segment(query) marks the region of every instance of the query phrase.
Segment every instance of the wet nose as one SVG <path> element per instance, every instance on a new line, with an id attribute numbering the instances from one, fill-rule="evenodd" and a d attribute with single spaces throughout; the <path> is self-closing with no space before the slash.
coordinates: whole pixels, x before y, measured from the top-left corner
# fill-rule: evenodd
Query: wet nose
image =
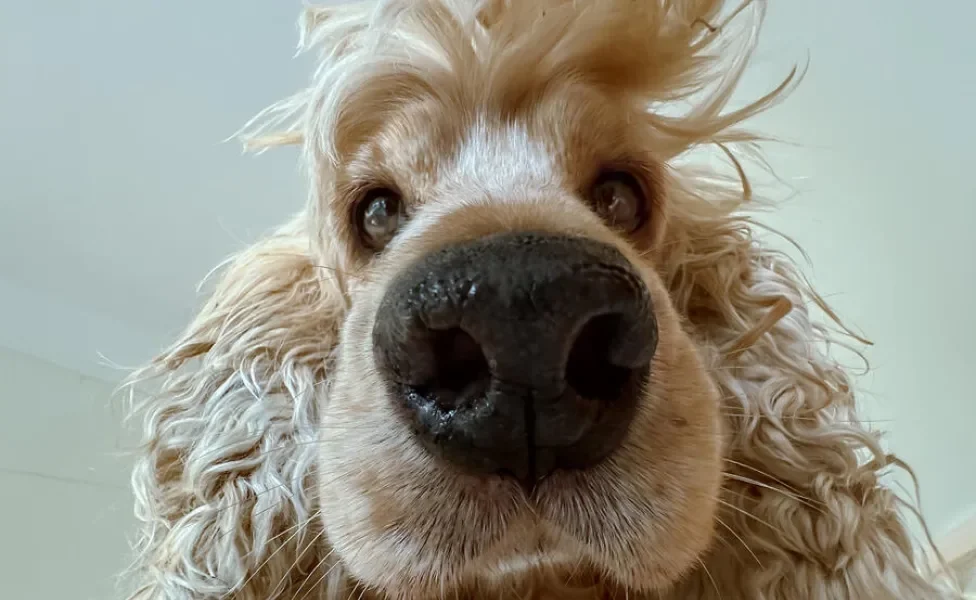
<path id="1" fill-rule="evenodd" d="M 393 399 L 423 445 L 443 459 L 476 473 L 512 475 L 530 487 L 557 468 L 584 469 L 599 462 L 621 444 L 636 410 L 639 395 L 657 344 L 657 326 L 648 290 L 630 262 L 614 247 L 585 238 L 527 233 L 505 233 L 447 247 L 425 256 L 395 278 L 381 300 L 373 331 L 374 358 Z"/>

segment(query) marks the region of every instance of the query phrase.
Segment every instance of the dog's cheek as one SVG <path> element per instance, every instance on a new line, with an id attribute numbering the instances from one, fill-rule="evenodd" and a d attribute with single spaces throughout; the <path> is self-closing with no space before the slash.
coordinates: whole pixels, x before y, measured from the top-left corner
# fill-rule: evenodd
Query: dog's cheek
<path id="1" fill-rule="evenodd" d="M 342 330 L 331 380 L 320 402 L 319 456 L 316 473 L 321 517 L 328 541 L 339 558 L 356 577 L 370 575 L 361 569 L 362 555 L 388 554 L 374 528 L 370 524 L 376 521 L 375 489 L 381 487 L 366 457 L 373 457 L 389 442 L 389 431 L 382 431 L 384 421 L 377 413 L 377 384 L 371 381 L 369 364 L 364 362 L 361 346 L 364 331 L 368 330 L 368 322 L 362 310 L 354 308 L 350 313 Z"/>
<path id="2" fill-rule="evenodd" d="M 440 530 L 430 519 L 438 519 L 445 509 L 433 500 L 436 494 L 418 495 L 419 482 L 435 480 L 430 457 L 423 453 L 396 417 L 382 381 L 373 365 L 368 301 L 352 310 L 343 330 L 335 365 L 334 377 L 322 402 L 320 423 L 321 437 L 317 474 L 321 516 L 327 539 L 339 559 L 353 577 L 375 588 L 395 590 L 397 585 L 424 572 L 440 572 L 449 567 L 437 553 L 425 552 L 417 541 L 419 532 Z"/>
<path id="3" fill-rule="evenodd" d="M 698 556 L 706 551 L 712 540 L 721 473 L 722 431 L 719 409 L 719 394 L 690 338 L 684 331 L 666 296 L 651 283 L 659 322 L 659 350 L 652 364 L 650 380 L 627 439 L 607 467 L 591 474 L 582 489 L 594 490 L 585 505 L 592 505 L 592 510 L 580 510 L 581 503 L 565 501 L 562 510 L 546 516 L 551 519 L 563 519 L 569 533 L 587 547 L 595 564 L 600 565 L 620 583 L 634 589 L 652 589 L 667 586 L 696 565 Z"/>
<path id="4" fill-rule="evenodd" d="M 404 541 L 396 542 L 397 534 L 404 526 L 405 514 L 396 496 L 396 487 L 390 479 L 390 470 L 400 467 L 396 453 L 391 451 L 394 430 L 383 430 L 383 420 L 374 418 L 355 403 L 344 402 L 345 408 L 331 407 L 322 420 L 323 440 L 319 456 L 318 485 L 321 516 L 327 540 L 338 558 L 353 577 L 372 586 L 383 586 L 392 574 L 400 575 L 413 569 L 413 553 L 405 551 Z M 335 392 L 343 393 L 341 386 Z"/>
<path id="5" fill-rule="evenodd" d="M 675 314 L 662 329 L 660 354 L 653 369 L 655 384 L 649 388 L 648 398 L 638 419 L 644 430 L 644 435 L 630 447 L 634 450 L 631 459 L 637 471 L 631 481 L 645 480 L 655 482 L 649 489 L 662 511 L 666 527 L 655 527 L 658 537 L 656 548 L 646 543 L 643 550 L 648 556 L 657 556 L 660 564 L 655 573 L 633 573 L 639 579 L 653 576 L 673 580 L 694 566 L 698 556 L 709 547 L 714 533 L 717 499 L 721 483 L 723 433 L 719 411 L 719 394 L 690 339 L 680 328 Z M 666 556 L 662 556 L 660 548 L 667 548 Z"/>

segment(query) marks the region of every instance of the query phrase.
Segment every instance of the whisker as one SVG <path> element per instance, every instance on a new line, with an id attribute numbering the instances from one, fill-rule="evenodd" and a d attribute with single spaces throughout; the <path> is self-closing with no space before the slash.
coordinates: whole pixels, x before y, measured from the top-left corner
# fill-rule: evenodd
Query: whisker
<path id="1" fill-rule="evenodd" d="M 348 277 L 361 277 L 362 275 L 359 270 L 351 271 L 330 265 L 322 265 L 310 262 L 310 265 L 315 268 L 332 271 Z M 291 257 L 303 259 L 307 260 L 310 256 L 295 252 L 276 252 L 274 253 L 265 253 L 266 256 Z"/>
<path id="2" fill-rule="evenodd" d="M 296 525 L 293 529 L 296 531 L 276 549 L 263 561 L 241 585 L 239 589 L 246 589 L 248 583 L 250 583 L 273 558 L 291 541 L 302 532 L 302 528 Z"/>
<path id="3" fill-rule="evenodd" d="M 239 501 L 222 506 L 210 506 L 210 508 L 214 508 L 218 512 L 220 512 L 241 506 L 250 502 L 255 502 L 258 497 L 273 491 L 286 487 L 287 483 L 281 483 L 256 492 L 252 491 L 251 493 L 253 494 Z M 208 505 L 204 505 L 199 508 L 203 508 Z"/>
<path id="4" fill-rule="evenodd" d="M 782 485 L 791 491 L 798 494 L 801 492 L 780 479 L 777 478 L 769 473 L 751 465 L 725 457 L 725 461 L 740 467 L 754 472 L 762 476 L 770 478 L 773 481 Z"/>
<path id="5" fill-rule="evenodd" d="M 770 421 L 792 422 L 790 421 L 803 422 L 841 424 L 848 424 L 852 425 L 876 423 L 890 423 L 894 421 L 893 419 L 858 419 L 854 420 L 836 419 L 828 415 L 810 417 L 795 415 L 779 415 L 773 416 L 760 413 L 753 414 L 742 412 L 733 412 L 719 411 L 722 416 L 731 418 L 756 419 Z"/>
<path id="6" fill-rule="evenodd" d="M 731 542 L 724 536 L 720 535 L 716 535 L 715 539 L 722 543 L 725 548 L 733 552 L 740 564 L 742 563 L 742 558 L 735 552 L 735 548 Z M 720 521 L 717 516 L 715 520 Z"/>
<path id="7" fill-rule="evenodd" d="M 239 501 L 222 506 L 214 507 L 218 513 L 227 510 L 241 506 L 250 502 L 256 502 L 259 497 L 268 493 L 288 486 L 290 484 L 284 482 L 258 491 L 252 491 L 250 496 Z M 330 486 L 338 480 L 355 475 L 352 470 L 334 473 L 334 478 L 327 480 L 319 480 L 316 485 Z M 273 505 L 255 513 L 252 517 L 260 515 L 280 507 L 282 503 L 290 500 L 288 498 L 284 498 Z M 316 516 L 321 514 L 320 510 L 300 523 L 305 525 L 311 522 Z M 224 536 L 236 533 L 235 531 L 228 531 Z"/>
<path id="8" fill-rule="evenodd" d="M 696 558 L 697 561 L 704 571 L 709 580 L 710 580 L 713 587 L 719 600 L 721 600 L 722 596 L 715 580 L 712 576 L 704 562 L 700 558 Z"/>
<path id="9" fill-rule="evenodd" d="M 297 566 L 307 551 L 325 535 L 325 531 L 322 530 L 312 538 L 298 554 L 293 562 L 283 574 L 282 577 L 276 585 L 270 596 L 275 597 L 281 587 L 282 590 L 286 579 L 289 575 Z M 334 551 L 332 548 L 323 558 L 323 560 L 328 559 Z M 315 514 L 320 516 L 320 511 Z"/>
<path id="10" fill-rule="evenodd" d="M 278 508 L 286 500 L 282 499 L 275 503 L 271 506 L 255 513 L 252 517 L 256 517 Z M 215 538 L 219 541 L 225 540 L 229 536 L 240 532 L 236 530 L 232 529 Z M 243 504 L 248 501 L 246 500 L 217 509 L 217 513 Z M 284 532 L 278 534 L 274 537 L 270 538 L 269 541 L 273 540 L 290 530 L 290 528 Z M 256 495 L 255 498 L 251 498 L 250 500 L 255 500 L 257 496 L 272 490 L 266 490 Z"/>
<path id="11" fill-rule="evenodd" d="M 336 561 L 309 587 L 305 594 L 301 596 L 298 600 L 305 600 L 328 576 L 339 563 L 340 562 Z M 335 550 L 329 552 L 317 563 L 315 567 L 305 579 L 301 586 L 296 590 L 296 594 L 302 590 L 311 580 L 313 574 L 324 566 L 326 561 L 331 557 L 334 551 Z"/>
<path id="12" fill-rule="evenodd" d="M 722 474 L 731 479 L 759 487 L 768 490 L 777 492 L 823 514 L 823 509 L 813 504 L 814 500 L 803 496 L 789 493 L 785 491 L 763 483 L 753 479 L 733 474 L 727 472 Z M 822 502 L 818 503 L 823 506 Z"/>
<path id="13" fill-rule="evenodd" d="M 754 552 L 736 532 L 720 518 L 716 518 L 716 521 L 732 534 L 743 546 L 749 553 L 761 568 L 765 567 Z"/>
<path id="14" fill-rule="evenodd" d="M 238 446 L 242 447 L 241 451 L 234 454 L 243 456 L 255 451 L 264 454 L 290 449 L 319 444 L 326 442 L 327 438 L 323 437 L 309 440 L 299 440 L 293 439 L 282 445 L 271 448 L 259 448 L 260 442 L 254 444 L 244 448 L 241 442 L 231 443 L 208 451 L 199 455 L 191 455 L 193 460 L 196 461 L 216 455 Z M 376 427 L 369 424 L 356 423 L 348 425 L 334 425 L 324 426 L 320 425 L 316 428 L 318 432 L 332 433 L 337 432 L 341 433 L 358 432 L 376 432 Z"/>
<path id="15" fill-rule="evenodd" d="M 362 600 L 366 592 L 366 588 L 361 586 L 360 588 L 360 592 L 357 598 L 357 600 Z M 350 591 L 350 599 L 351 597 L 352 591 L 351 593 Z"/>
<path id="16" fill-rule="evenodd" d="M 785 535 L 782 531 L 764 520 L 739 507 L 719 498 L 717 501 L 721 504 L 768 527 L 780 535 Z"/>
<path id="17" fill-rule="evenodd" d="M 269 538 L 268 542 L 276 540 L 295 529 L 299 529 L 309 524 L 320 513 L 317 511 L 305 520 L 300 521 Z M 284 503 L 286 499 L 282 499 L 267 508 L 261 510 L 251 515 L 251 519 L 266 513 L 278 508 Z M 233 530 L 232 531 L 226 532 L 222 538 L 230 534 L 235 533 Z M 252 554 L 258 550 L 255 548 L 250 551 L 248 555 Z"/>
<path id="18" fill-rule="evenodd" d="M 572 580 L 579 572 L 582 567 L 584 557 L 583 553 L 580 553 L 577 561 L 574 567 L 570 572 L 569 579 Z"/>

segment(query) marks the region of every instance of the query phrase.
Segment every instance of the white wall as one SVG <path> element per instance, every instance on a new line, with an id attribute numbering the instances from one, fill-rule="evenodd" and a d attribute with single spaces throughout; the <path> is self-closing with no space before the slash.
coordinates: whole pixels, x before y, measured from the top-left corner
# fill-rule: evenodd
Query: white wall
<path id="1" fill-rule="evenodd" d="M 112 386 L 22 354 L 0 349 L 0 536 L 0 598 L 11 600 L 104 600 L 121 597 L 114 578 L 127 564 L 130 549 L 126 538 L 133 532 L 132 501 L 128 488 L 128 462 L 118 454 L 130 443 L 123 440 L 118 411 L 111 406 Z"/>

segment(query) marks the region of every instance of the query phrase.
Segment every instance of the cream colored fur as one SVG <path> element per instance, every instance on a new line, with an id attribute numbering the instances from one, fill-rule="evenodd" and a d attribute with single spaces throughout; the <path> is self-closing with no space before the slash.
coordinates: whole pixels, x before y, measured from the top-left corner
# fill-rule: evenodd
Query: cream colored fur
<path id="1" fill-rule="evenodd" d="M 726 107 L 755 45 L 764 3 L 725 6 L 720 0 L 385 0 L 379 3 L 308 9 L 301 47 L 318 53 L 319 65 L 308 88 L 268 110 L 249 128 L 247 139 L 255 148 L 300 143 L 311 189 L 308 208 L 276 233 L 226 262 L 212 296 L 177 342 L 131 379 L 131 390 L 150 380 L 160 391 L 135 403 L 144 425 L 145 446 L 132 476 L 142 530 L 131 599 L 309 599 L 461 597 L 711 599 L 960 599 L 953 582 L 929 569 L 901 519 L 914 511 L 880 479 L 900 464 L 859 421 L 851 379 L 828 351 L 834 335 L 814 319 L 810 308 L 828 309 L 787 257 L 758 244 L 744 161 L 759 139 L 735 126 L 774 103 L 797 81 L 793 74 L 769 95 L 734 111 Z M 586 510 L 564 512 L 565 529 L 536 554 L 524 551 L 529 538 L 491 549 L 479 547 L 479 536 L 509 539 L 511 524 L 528 515 L 502 484 L 490 493 L 447 472 L 416 449 L 383 409 L 364 350 L 370 308 L 391 276 L 416 256 L 466 235 L 530 226 L 606 239 L 639 265 L 660 309 L 667 365 L 658 360 L 656 386 L 690 408 L 674 417 L 700 428 L 698 437 L 656 429 L 666 444 L 652 452 L 639 438 L 629 441 L 612 467 L 580 477 L 602 478 L 606 491 L 574 489 L 567 478 L 551 497 L 577 492 Z M 662 189 L 652 226 L 633 239 L 617 236 L 576 203 L 568 178 L 588 165 L 590 147 L 631 147 Z M 365 176 L 394 178 L 418 197 L 415 216 L 389 251 L 374 259 L 355 246 L 346 203 Z M 655 516 L 617 502 L 625 490 L 641 488 L 643 478 L 657 483 L 649 503 L 662 513 Z M 716 148 L 731 161 L 732 178 L 694 159 L 705 148 Z M 422 527 L 431 542 L 408 553 L 406 541 Z M 635 521 L 662 543 L 620 532 Z M 492 502 L 451 500 L 473 489 Z M 566 532 L 587 530 L 597 538 L 587 542 Z M 398 526 L 401 544 L 389 540 Z"/>

